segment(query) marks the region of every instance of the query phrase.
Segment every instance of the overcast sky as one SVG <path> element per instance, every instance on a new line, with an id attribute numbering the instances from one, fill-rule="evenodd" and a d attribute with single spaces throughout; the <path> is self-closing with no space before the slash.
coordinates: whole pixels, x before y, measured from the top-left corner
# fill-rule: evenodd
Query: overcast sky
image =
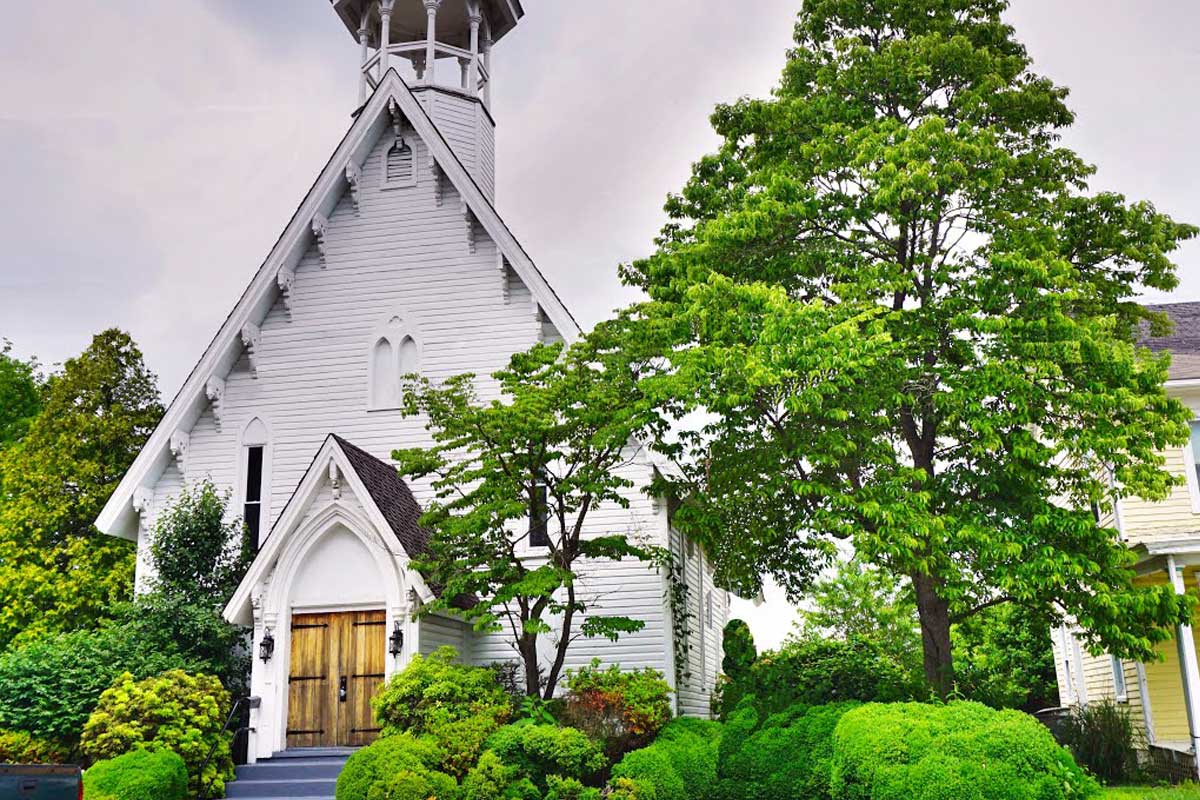
<path id="1" fill-rule="evenodd" d="M 83 349 L 92 334 L 115 324 L 137 338 L 167 397 L 173 395 L 266 255 L 349 124 L 356 96 L 357 47 L 324 0 L 79 0 L 71 3 L 7 3 L 0 31 L 0 179 L 7 199 L 0 214 L 0 337 L 11 338 L 18 353 L 53 364 Z M 715 103 L 769 92 L 782 68 L 799 0 L 523 0 L 528 16 L 495 52 L 499 211 L 585 328 L 633 297 L 616 281 L 616 264 L 650 253 L 665 195 L 683 185 L 692 162 L 716 145 L 706 121 Z M 1070 88 L 1078 120 L 1067 142 L 1101 168 L 1093 186 L 1152 201 L 1181 220 L 1200 222 L 1200 4 L 1185 0 L 1015 0 L 1009 16 L 1042 72 Z M 739 605 L 762 644 L 774 644 L 789 630 L 792 612 L 773 592 L 762 609 Z M 1200 299 L 1200 245 L 1193 243 L 1180 256 L 1182 285 L 1172 299 Z"/>

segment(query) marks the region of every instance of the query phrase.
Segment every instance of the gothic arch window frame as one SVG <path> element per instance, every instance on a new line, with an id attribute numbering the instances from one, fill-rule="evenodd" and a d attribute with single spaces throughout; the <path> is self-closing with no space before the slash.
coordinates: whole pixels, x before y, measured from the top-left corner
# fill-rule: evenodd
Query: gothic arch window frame
<path id="1" fill-rule="evenodd" d="M 270 534 L 273 445 L 273 431 L 264 415 L 252 412 L 241 428 L 238 437 L 237 478 L 234 509 L 245 525 L 245 516 L 248 503 L 255 502 L 248 498 L 251 476 L 251 449 L 261 447 L 261 464 L 259 473 L 258 530 L 256 549 L 260 549 Z M 257 422 L 261 432 L 254 426 Z"/>
<path id="2" fill-rule="evenodd" d="M 381 189 L 388 190 L 406 188 L 417 186 L 416 150 L 405 136 L 399 134 L 388 147 L 383 151 L 381 161 Z M 390 170 L 392 153 L 398 149 L 403 153 L 407 151 L 409 168 L 407 174 L 397 177 L 393 177 Z"/>
<path id="3" fill-rule="evenodd" d="M 402 398 L 400 380 L 404 375 L 420 371 L 424 354 L 422 340 L 416 327 L 407 322 L 407 317 L 401 313 L 394 313 L 374 329 L 367 350 L 368 375 L 367 388 L 367 411 L 394 411 L 400 408 Z M 411 342 L 415 352 L 411 351 L 414 363 L 406 364 L 404 358 L 405 352 L 404 345 L 406 341 Z M 387 346 L 387 357 L 381 360 L 388 374 L 380 375 L 381 362 L 379 355 L 381 346 Z"/>

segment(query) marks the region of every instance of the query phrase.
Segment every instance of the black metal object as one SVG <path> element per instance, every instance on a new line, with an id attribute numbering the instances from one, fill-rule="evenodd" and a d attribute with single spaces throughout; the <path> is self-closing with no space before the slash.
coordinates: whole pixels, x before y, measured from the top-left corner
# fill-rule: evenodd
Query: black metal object
<path id="1" fill-rule="evenodd" d="M 231 755 L 235 764 L 245 764 L 247 759 L 249 724 L 249 712 L 252 707 L 258 707 L 262 701 L 258 698 L 254 697 L 240 697 L 234 700 L 229 714 L 221 730 L 220 735 L 232 731 L 234 735 L 231 744 Z M 210 749 L 197 774 L 204 774 L 221 743 L 220 736 Z"/>
<path id="2" fill-rule="evenodd" d="M 338 700 L 343 703 L 347 702 L 348 697 L 347 676 L 341 676 L 339 681 Z"/>
<path id="3" fill-rule="evenodd" d="M 398 620 L 389 639 L 389 652 L 394 657 L 399 657 L 403 651 L 404 634 L 400 623 Z"/>
<path id="4" fill-rule="evenodd" d="M 259 653 L 260 659 L 265 663 L 269 661 L 273 655 L 275 647 L 275 640 L 269 628 L 268 627 L 260 644 Z"/>

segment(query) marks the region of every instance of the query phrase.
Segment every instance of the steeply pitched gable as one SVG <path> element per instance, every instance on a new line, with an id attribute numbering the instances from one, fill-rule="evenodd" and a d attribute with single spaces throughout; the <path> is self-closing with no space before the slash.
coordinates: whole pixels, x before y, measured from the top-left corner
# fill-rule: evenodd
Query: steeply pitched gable
<path id="1" fill-rule="evenodd" d="M 243 354 L 248 352 L 253 370 L 263 319 L 280 299 L 288 306 L 299 262 L 314 244 L 321 248 L 329 216 L 345 192 L 354 190 L 363 162 L 393 125 L 393 111 L 400 113 L 427 146 L 431 160 L 421 168 L 431 169 L 459 194 L 468 232 L 480 229 L 495 242 L 501 259 L 498 267 L 509 270 L 529 289 L 533 308 L 569 341 L 579 333 L 577 324 L 512 234 L 412 92 L 396 72 L 390 72 L 366 104 L 251 283 L 188 378 L 156 430 L 106 505 L 96 523 L 104 533 L 136 539 L 139 521 L 132 502 L 139 489 L 152 487 L 171 460 L 171 441 L 189 432 L 210 403 L 219 406 L 225 390 L 225 379 Z"/>

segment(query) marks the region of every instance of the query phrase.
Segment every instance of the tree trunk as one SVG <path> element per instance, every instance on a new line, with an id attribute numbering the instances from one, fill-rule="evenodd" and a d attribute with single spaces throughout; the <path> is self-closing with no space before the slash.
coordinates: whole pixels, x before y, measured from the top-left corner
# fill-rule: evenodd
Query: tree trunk
<path id="1" fill-rule="evenodd" d="M 540 697 L 540 671 L 539 666 L 536 635 L 523 634 L 519 641 L 519 651 L 523 664 L 526 687 L 526 695 L 530 697 Z"/>
<path id="2" fill-rule="evenodd" d="M 951 692 L 954 684 L 954 669 L 951 645 L 950 622 L 948 603 L 938 595 L 936 579 L 922 574 L 911 575 L 916 597 L 922 636 L 925 678 L 929 686 L 940 699 L 947 699 Z"/>

